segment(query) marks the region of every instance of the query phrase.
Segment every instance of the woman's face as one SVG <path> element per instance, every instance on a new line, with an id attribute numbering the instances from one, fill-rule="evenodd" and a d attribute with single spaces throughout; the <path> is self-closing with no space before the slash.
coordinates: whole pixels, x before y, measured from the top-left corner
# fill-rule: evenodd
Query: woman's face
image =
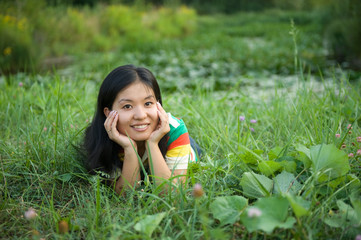
<path id="1" fill-rule="evenodd" d="M 151 134 L 157 126 L 159 121 L 158 113 L 156 104 L 157 102 L 154 92 L 150 87 L 140 81 L 136 81 L 118 93 L 114 102 L 113 101 L 112 109 L 118 112 L 119 117 L 118 119 L 117 128 L 120 133 L 124 135 L 129 135 L 129 137 L 135 141 L 144 141 L 148 139 Z"/>

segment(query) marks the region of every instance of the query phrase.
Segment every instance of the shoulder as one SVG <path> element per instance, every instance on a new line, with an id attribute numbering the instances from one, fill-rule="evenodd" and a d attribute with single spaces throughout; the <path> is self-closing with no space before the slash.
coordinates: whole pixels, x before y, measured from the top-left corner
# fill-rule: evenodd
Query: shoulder
<path id="1" fill-rule="evenodd" d="M 183 120 L 175 117 L 170 113 L 168 113 L 169 125 L 170 128 L 168 141 L 167 145 L 168 149 L 170 149 L 180 145 L 185 145 L 189 144 L 189 139 L 188 130 Z"/>
<path id="2" fill-rule="evenodd" d="M 168 143 L 168 146 L 173 142 L 182 136 L 188 138 L 189 138 L 188 133 L 187 127 L 182 119 L 177 118 L 170 113 L 168 113 L 169 124 L 170 128 Z"/>
<path id="3" fill-rule="evenodd" d="M 187 131 L 186 125 L 185 124 L 183 120 L 174 116 L 170 113 L 167 113 L 170 127 L 171 128 L 170 130 L 171 132 L 176 130 L 178 131 L 183 130 Z"/>

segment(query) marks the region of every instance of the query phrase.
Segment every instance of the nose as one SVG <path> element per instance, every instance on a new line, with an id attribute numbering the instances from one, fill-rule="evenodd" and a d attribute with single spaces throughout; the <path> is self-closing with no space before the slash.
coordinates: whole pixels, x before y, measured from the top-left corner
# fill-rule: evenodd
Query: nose
<path id="1" fill-rule="evenodd" d="M 147 113 L 145 109 L 141 107 L 138 107 L 134 109 L 134 119 L 139 120 L 145 119 L 147 117 Z"/>

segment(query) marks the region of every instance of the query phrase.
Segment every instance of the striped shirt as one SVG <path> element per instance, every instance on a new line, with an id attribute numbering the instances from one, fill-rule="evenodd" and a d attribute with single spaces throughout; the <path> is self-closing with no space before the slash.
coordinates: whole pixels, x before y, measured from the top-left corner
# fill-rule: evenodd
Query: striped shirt
<path id="1" fill-rule="evenodd" d="M 188 131 L 185 124 L 184 124 L 183 120 L 176 118 L 169 113 L 168 114 L 170 128 L 169 137 L 167 144 L 167 150 L 165 160 L 170 170 L 177 169 L 188 169 L 188 162 L 192 162 L 197 161 L 197 157 L 194 150 L 191 146 Z"/>

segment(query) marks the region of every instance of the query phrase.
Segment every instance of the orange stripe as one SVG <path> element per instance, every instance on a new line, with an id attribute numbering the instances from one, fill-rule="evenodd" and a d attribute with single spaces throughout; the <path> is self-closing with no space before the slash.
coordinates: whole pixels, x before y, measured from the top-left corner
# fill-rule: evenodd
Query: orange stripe
<path id="1" fill-rule="evenodd" d="M 170 150 L 174 148 L 179 146 L 184 145 L 190 144 L 189 135 L 187 132 L 183 134 L 178 137 L 175 141 L 171 143 L 167 150 Z"/>

